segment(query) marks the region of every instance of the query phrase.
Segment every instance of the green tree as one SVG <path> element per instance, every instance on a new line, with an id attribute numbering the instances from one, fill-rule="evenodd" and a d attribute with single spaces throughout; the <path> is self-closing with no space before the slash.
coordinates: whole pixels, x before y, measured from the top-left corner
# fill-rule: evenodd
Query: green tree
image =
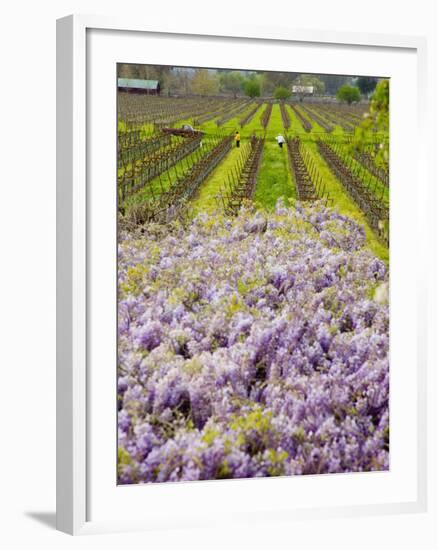
<path id="1" fill-rule="evenodd" d="M 359 77 L 357 80 L 357 85 L 361 93 L 362 94 L 366 96 L 372 92 L 376 87 L 378 81 L 376 78 L 372 77 Z"/>
<path id="2" fill-rule="evenodd" d="M 389 142 L 387 135 L 389 128 L 389 80 L 381 80 L 376 87 L 370 102 L 369 111 L 366 115 L 362 123 L 356 129 L 352 147 L 358 150 L 363 149 L 369 142 L 373 142 L 376 134 L 381 137 L 377 152 L 373 154 L 378 165 L 387 168 L 389 164 Z"/>
<path id="3" fill-rule="evenodd" d="M 278 86 L 274 91 L 274 95 L 275 99 L 284 100 L 291 96 L 291 91 L 287 88 L 282 86 Z"/>
<path id="4" fill-rule="evenodd" d="M 226 72 L 222 72 L 219 77 L 221 91 L 232 93 L 236 98 L 238 93 L 242 90 L 242 86 L 244 82 L 244 78 L 240 72 L 236 71 L 228 71 Z"/>
<path id="5" fill-rule="evenodd" d="M 376 125 L 378 130 L 382 130 L 387 131 L 389 126 L 389 80 L 382 80 L 376 87 L 370 103 L 370 113 Z"/>
<path id="6" fill-rule="evenodd" d="M 246 95 L 252 98 L 261 96 L 261 87 L 259 79 L 254 76 L 249 78 L 244 82 L 244 91 Z"/>
<path id="7" fill-rule="evenodd" d="M 292 83 L 294 79 L 297 75 L 296 73 L 278 72 L 265 72 L 261 74 L 262 80 L 262 90 L 264 95 L 270 95 L 274 94 L 275 88 L 282 87 L 290 89 Z"/>
<path id="8" fill-rule="evenodd" d="M 361 98 L 359 88 L 345 84 L 337 90 L 336 96 L 339 102 L 345 102 L 349 104 L 354 102 L 358 102 Z"/>
<path id="9" fill-rule="evenodd" d="M 206 69 L 197 69 L 195 72 L 191 81 L 191 89 L 192 93 L 199 95 L 213 95 L 218 93 L 219 89 L 219 84 L 218 79 L 216 73 L 213 73 Z"/>

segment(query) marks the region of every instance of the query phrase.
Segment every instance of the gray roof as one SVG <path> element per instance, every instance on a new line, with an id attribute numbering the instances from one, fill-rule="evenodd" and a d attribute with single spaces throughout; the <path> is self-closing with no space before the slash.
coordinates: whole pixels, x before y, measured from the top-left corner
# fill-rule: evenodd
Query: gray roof
<path id="1" fill-rule="evenodd" d="M 159 82 L 158 80 L 131 79 L 125 78 L 118 78 L 118 87 L 126 88 L 149 89 L 157 89 Z"/>

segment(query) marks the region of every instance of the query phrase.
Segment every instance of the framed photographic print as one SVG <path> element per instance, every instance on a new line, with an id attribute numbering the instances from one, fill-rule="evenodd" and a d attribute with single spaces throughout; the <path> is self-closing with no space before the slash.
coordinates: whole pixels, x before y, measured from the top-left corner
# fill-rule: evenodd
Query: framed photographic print
<path id="1" fill-rule="evenodd" d="M 141 24 L 101 18 L 73 16 L 58 21 L 58 342 L 57 471 L 58 529 L 74 534 L 110 530 L 141 529 L 335 515 L 370 514 L 423 510 L 426 506 L 424 308 L 425 179 L 423 174 L 424 40 L 417 38 L 246 28 L 224 33 L 217 29 L 151 29 Z"/>

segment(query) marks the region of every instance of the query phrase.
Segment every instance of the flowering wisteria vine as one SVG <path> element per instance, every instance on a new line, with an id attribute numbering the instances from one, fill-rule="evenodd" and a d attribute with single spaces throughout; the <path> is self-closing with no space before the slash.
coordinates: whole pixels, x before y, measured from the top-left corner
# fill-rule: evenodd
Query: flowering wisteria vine
<path id="1" fill-rule="evenodd" d="M 176 225 L 163 235 L 161 227 L 149 225 L 143 234 L 121 233 L 119 248 L 119 356 L 118 399 L 119 448 L 118 479 L 121 484 L 381 470 L 389 468 L 389 313 L 384 291 L 388 277 L 386 265 L 366 250 L 364 230 L 353 221 L 323 206 L 288 208 L 279 202 L 275 212 L 269 214 L 247 208 L 234 218 L 201 214 L 187 227 Z"/>

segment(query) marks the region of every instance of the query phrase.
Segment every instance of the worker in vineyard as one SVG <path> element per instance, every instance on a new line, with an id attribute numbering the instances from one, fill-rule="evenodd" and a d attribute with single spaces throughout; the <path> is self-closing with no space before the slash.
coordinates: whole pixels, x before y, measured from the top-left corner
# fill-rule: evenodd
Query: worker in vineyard
<path id="1" fill-rule="evenodd" d="M 239 131 L 236 131 L 234 139 L 235 139 L 236 147 L 239 148 L 240 146 L 240 141 L 241 139 Z"/>
<path id="2" fill-rule="evenodd" d="M 283 135 L 279 134 L 276 138 L 278 144 L 280 148 L 283 148 L 283 144 L 285 143 L 285 137 L 284 139 Z"/>

